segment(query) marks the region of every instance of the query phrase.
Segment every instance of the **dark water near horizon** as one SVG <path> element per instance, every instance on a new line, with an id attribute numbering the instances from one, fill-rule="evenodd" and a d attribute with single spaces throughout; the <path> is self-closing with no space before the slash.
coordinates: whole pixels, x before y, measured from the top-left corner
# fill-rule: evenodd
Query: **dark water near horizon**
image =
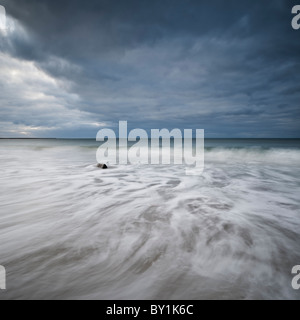
<path id="1" fill-rule="evenodd" d="M 290 149 L 300 149 L 300 138 L 286 139 L 277 139 L 279 138 L 271 139 L 255 139 L 251 138 L 247 139 L 239 138 L 224 138 L 220 139 L 210 138 L 205 138 L 205 149 L 216 148 L 254 148 L 269 149 L 273 148 Z M 95 139 L 66 139 L 62 138 L 36 139 L 17 139 L 19 138 L 10 139 L 0 138 L 0 144 L 9 146 L 11 141 L 15 145 L 28 145 L 43 146 L 46 141 L 48 147 L 52 146 L 65 144 L 70 146 L 73 145 L 80 145 L 84 147 L 97 147 L 102 144 Z M 131 146 L 135 144 L 134 142 L 128 142 L 128 146 Z M 171 139 L 171 145 L 173 145 L 174 139 Z M 149 147 L 151 144 L 151 140 L 149 137 Z M 119 138 L 117 138 L 117 143 L 119 143 Z M 162 141 L 160 139 L 160 147 Z M 194 144 L 196 139 L 194 138 Z"/>
<path id="2" fill-rule="evenodd" d="M 300 292 L 292 289 L 292 267 L 300 264 L 300 139 L 205 139 L 205 170 L 201 176 L 186 176 L 184 165 L 116 165 L 107 170 L 99 170 L 96 166 L 96 153 L 99 142 L 92 140 L 6 140 L 0 139 L 0 264 L 7 268 L 7 291 L 0 291 L 0 299 L 295 299 L 300 300 Z"/>

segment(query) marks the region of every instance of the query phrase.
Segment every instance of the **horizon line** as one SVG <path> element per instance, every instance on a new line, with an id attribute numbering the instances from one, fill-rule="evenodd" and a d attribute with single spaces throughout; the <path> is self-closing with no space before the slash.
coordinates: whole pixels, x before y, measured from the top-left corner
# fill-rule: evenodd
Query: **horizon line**
<path id="1" fill-rule="evenodd" d="M 14 137 L 0 137 L 0 140 L 93 140 L 97 141 L 96 138 L 67 138 L 63 137 L 59 138 L 55 137 L 41 138 L 34 138 Z M 225 139 L 233 139 L 238 140 L 236 139 L 245 140 L 257 139 L 266 140 L 281 140 L 295 140 L 300 139 L 300 137 L 292 137 L 286 138 L 288 137 L 283 138 L 273 137 L 272 138 L 268 137 L 255 137 L 251 138 L 243 137 L 214 137 L 216 138 L 208 137 L 203 138 L 206 139 L 220 139 L 218 140 Z M 118 137 L 116 137 L 116 139 L 121 139 Z M 151 137 L 147 138 L 151 140 Z M 173 138 L 172 136 L 171 139 Z"/>

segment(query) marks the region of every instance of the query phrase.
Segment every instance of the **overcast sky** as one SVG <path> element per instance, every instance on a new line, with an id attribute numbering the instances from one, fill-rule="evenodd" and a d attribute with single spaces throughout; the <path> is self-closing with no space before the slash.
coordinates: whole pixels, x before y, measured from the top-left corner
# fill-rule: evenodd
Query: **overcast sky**
<path id="1" fill-rule="evenodd" d="M 0 30 L 0 137 L 96 137 L 97 131 L 103 127 L 115 128 L 120 120 L 128 120 L 130 128 L 189 128 L 206 130 L 205 137 L 244 137 L 248 138 L 271 137 L 300 137 L 300 30 L 292 30 L 292 7 L 300 1 L 286 0 L 118 0 L 0 0 L 0 4 L 6 7 L 6 30 Z"/>

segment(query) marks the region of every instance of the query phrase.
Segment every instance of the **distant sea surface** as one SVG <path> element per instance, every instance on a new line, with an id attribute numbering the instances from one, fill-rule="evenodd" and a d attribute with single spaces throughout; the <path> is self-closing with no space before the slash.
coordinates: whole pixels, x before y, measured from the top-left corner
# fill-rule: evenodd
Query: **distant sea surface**
<path id="1" fill-rule="evenodd" d="M 291 269 L 300 263 L 300 140 L 266 139 L 214 139 L 205 141 L 205 170 L 201 176 L 186 176 L 184 165 L 115 165 L 106 170 L 96 168 L 96 153 L 99 143 L 92 140 L 0 140 L 0 262 L 7 270 L 7 291 L 0 290 L 0 299 L 205 299 L 300 299 L 300 291 L 293 290 Z"/>

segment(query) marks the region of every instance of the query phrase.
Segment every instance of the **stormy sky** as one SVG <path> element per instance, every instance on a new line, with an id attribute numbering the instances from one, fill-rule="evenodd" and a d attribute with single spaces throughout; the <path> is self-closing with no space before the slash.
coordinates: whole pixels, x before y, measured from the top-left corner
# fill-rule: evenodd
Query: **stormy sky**
<path id="1" fill-rule="evenodd" d="M 98 130 L 104 127 L 115 128 L 120 120 L 128 120 L 130 128 L 181 128 L 205 129 L 205 137 L 273 138 L 291 138 L 300 137 L 300 30 L 292 30 L 292 7 L 300 2 L 291 0 L 116 0 L 0 0 L 0 4 L 6 8 L 6 28 L 0 31 L 0 137 L 23 137 L 94 138 Z"/>

